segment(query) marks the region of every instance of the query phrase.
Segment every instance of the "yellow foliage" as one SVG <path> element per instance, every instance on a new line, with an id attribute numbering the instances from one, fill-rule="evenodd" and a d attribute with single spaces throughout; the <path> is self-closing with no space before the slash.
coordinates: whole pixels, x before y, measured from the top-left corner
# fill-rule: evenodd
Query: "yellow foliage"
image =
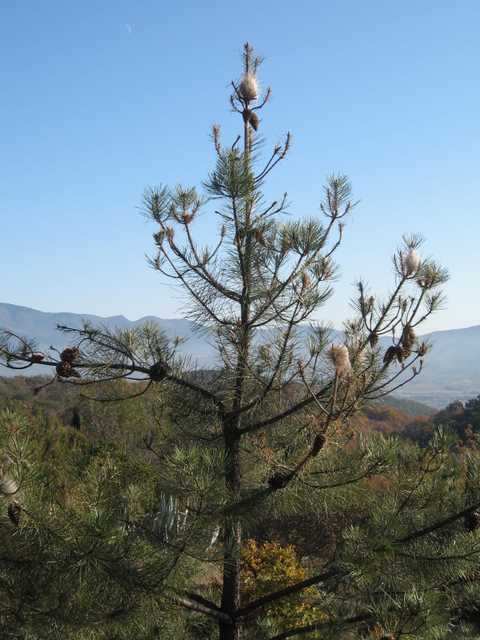
<path id="1" fill-rule="evenodd" d="M 302 581 L 308 578 L 307 570 L 300 564 L 293 544 L 284 546 L 276 542 L 258 542 L 250 538 L 244 544 L 242 551 L 242 599 L 245 604 L 257 598 L 274 592 Z M 275 626 L 284 629 L 307 625 L 315 621 L 326 620 L 327 616 L 313 603 L 319 596 L 316 587 L 311 587 L 296 594 L 283 598 L 274 602 L 265 609 L 264 615 L 269 617 Z"/>

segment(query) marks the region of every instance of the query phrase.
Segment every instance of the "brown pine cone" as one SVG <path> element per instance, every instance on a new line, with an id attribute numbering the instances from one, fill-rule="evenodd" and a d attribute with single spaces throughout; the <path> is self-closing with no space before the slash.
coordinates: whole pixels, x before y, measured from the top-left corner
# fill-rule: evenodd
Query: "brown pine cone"
<path id="1" fill-rule="evenodd" d="M 386 351 L 384 355 L 383 362 L 388 365 L 397 357 L 396 348 L 397 347 L 391 346 L 386 350 Z"/>
<path id="2" fill-rule="evenodd" d="M 150 377 L 152 381 L 156 382 L 160 382 L 168 375 L 168 369 L 163 363 L 159 362 L 151 366 L 149 372 Z"/>
<path id="3" fill-rule="evenodd" d="M 405 350 L 411 351 L 415 343 L 416 337 L 414 331 L 410 325 L 406 325 L 403 330 L 402 335 L 401 341 L 402 345 Z"/>
<path id="4" fill-rule="evenodd" d="M 250 124 L 254 130 L 255 131 L 257 131 L 259 126 L 260 121 L 258 116 L 255 112 L 251 112 L 249 119 Z"/>
<path id="5" fill-rule="evenodd" d="M 319 433 L 316 437 L 313 444 L 311 452 L 312 457 L 313 457 L 317 456 L 320 451 L 323 447 L 326 441 L 325 435 L 323 433 Z"/>
<path id="6" fill-rule="evenodd" d="M 60 355 L 62 362 L 67 362 L 65 363 L 73 364 L 75 360 L 79 357 L 80 353 L 78 348 L 74 347 L 75 348 L 68 348 L 64 349 Z"/>
<path id="7" fill-rule="evenodd" d="M 14 525 L 17 526 L 19 525 L 20 521 L 21 508 L 18 502 L 14 501 L 8 505 L 8 508 L 7 513 L 9 518 Z"/>
<path id="8" fill-rule="evenodd" d="M 284 488 L 288 483 L 290 479 L 290 474 L 275 473 L 272 477 L 268 479 L 268 484 L 272 489 L 277 490 Z"/>
<path id="9" fill-rule="evenodd" d="M 477 510 L 472 512 L 468 513 L 465 517 L 464 521 L 465 527 L 468 532 L 472 532 L 476 530 L 480 527 L 480 514 Z"/>
<path id="10" fill-rule="evenodd" d="M 80 373 L 75 369 L 73 367 L 70 363 L 66 361 L 61 361 L 63 362 L 58 363 L 56 367 L 56 371 L 58 376 L 64 378 L 68 378 L 72 377 L 81 378 Z"/>

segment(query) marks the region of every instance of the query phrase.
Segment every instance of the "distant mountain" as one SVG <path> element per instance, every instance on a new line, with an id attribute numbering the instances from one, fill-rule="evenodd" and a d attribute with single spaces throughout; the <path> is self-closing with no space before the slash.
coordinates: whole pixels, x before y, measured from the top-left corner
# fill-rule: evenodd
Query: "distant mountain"
<path id="1" fill-rule="evenodd" d="M 432 350 L 425 359 L 424 370 L 418 378 L 395 393 L 397 397 L 422 403 L 433 408 L 441 408 L 455 400 L 462 401 L 480 395 L 480 325 L 468 328 L 435 332 L 422 337 L 432 344 Z M 215 350 L 205 334 L 196 330 L 194 323 L 183 319 L 164 319 L 148 316 L 132 322 L 123 316 L 101 317 L 89 314 L 57 313 L 48 313 L 25 307 L 0 302 L 0 328 L 8 328 L 22 335 L 35 338 L 40 349 L 47 349 L 51 344 L 62 349 L 67 343 L 66 336 L 56 330 L 57 323 L 79 328 L 85 319 L 95 325 L 102 325 L 110 329 L 135 327 L 147 321 L 157 323 L 171 339 L 177 336 L 186 338 L 186 343 L 181 346 L 183 353 L 192 355 L 192 361 L 202 368 L 213 367 L 215 360 Z M 4 368 L 0 373 L 7 375 L 11 373 Z M 40 373 L 32 368 L 31 373 Z"/>
<path id="2" fill-rule="evenodd" d="M 153 316 L 146 316 L 132 322 L 123 316 L 102 317 L 90 314 L 79 314 L 63 312 L 54 313 L 40 311 L 26 307 L 4 303 L 0 303 L 0 329 L 9 329 L 22 336 L 34 338 L 40 350 L 46 350 L 52 345 L 58 349 L 63 349 L 68 343 L 68 336 L 57 330 L 57 325 L 62 325 L 74 328 L 80 328 L 85 321 L 95 326 L 101 326 L 111 329 L 117 328 L 122 329 L 134 328 L 147 322 L 157 323 L 171 340 L 178 336 L 186 339 L 187 343 L 180 347 L 180 352 L 191 355 L 199 367 L 210 367 L 214 361 L 214 350 L 206 338 L 197 331 L 193 322 L 182 319 L 163 319 Z M 44 373 L 44 367 L 28 370 L 36 375 L 40 372 Z M 0 375 L 11 375 L 6 368 Z"/>
<path id="3" fill-rule="evenodd" d="M 432 345 L 432 349 L 425 358 L 424 368 L 421 374 L 410 384 L 395 393 L 436 408 L 441 408 L 456 400 L 464 401 L 480 395 L 480 325 L 466 328 L 434 332 L 421 337 Z"/>

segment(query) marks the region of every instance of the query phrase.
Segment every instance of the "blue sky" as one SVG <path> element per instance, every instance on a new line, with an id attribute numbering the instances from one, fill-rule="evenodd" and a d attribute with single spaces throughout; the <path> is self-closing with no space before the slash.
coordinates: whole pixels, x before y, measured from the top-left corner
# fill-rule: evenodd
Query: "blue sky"
<path id="1" fill-rule="evenodd" d="M 377 292 L 386 292 L 391 284 L 390 256 L 405 232 L 419 232 L 428 239 L 424 250 L 449 268 L 448 307 L 429 323 L 427 330 L 480 324 L 479 268 L 480 52 L 480 3 L 475 0 L 317 1 L 239 3 L 204 1 L 28 1 L 3 3 L 0 12 L 0 111 L 2 138 L 0 149 L 1 284 L 0 300 L 50 311 L 67 311 L 138 317 L 149 314 L 172 318 L 179 315 L 179 298 L 146 264 L 144 255 L 152 250 L 151 227 L 138 213 L 142 191 L 149 184 L 201 183 L 215 160 L 208 134 L 213 121 L 221 123 L 227 137 L 240 125 L 228 108 L 228 82 L 239 75 L 241 44 L 249 39 L 266 58 L 260 74 L 263 85 L 272 85 L 273 97 L 262 122 L 262 132 L 273 145 L 287 129 L 293 133 L 293 151 L 267 187 L 271 196 L 288 190 L 292 216 L 317 214 L 325 176 L 334 170 L 348 173 L 361 204 L 346 228 L 346 240 L 337 256 L 342 274 L 333 299 L 318 316 L 337 324 L 349 314 L 354 280 L 363 275 Z M 207 239 L 214 225 L 202 217 L 200 233 Z"/>

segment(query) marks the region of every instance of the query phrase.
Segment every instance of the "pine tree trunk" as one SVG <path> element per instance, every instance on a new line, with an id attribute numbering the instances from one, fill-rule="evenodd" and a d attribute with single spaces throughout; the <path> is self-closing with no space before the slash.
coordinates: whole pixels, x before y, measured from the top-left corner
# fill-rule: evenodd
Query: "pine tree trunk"
<path id="1" fill-rule="evenodd" d="M 223 425 L 225 448 L 225 481 L 232 503 L 238 502 L 241 497 L 240 432 L 241 421 L 240 412 L 243 398 L 246 370 L 250 347 L 250 330 L 249 326 L 250 308 L 250 282 L 252 251 L 250 233 L 250 222 L 252 201 L 246 205 L 245 229 L 247 233 L 246 247 L 243 257 L 243 286 L 241 302 L 241 319 L 242 335 L 238 355 L 235 386 L 235 395 L 232 406 L 234 418 Z M 234 514 L 226 515 L 224 523 L 224 554 L 223 577 L 222 610 L 233 618 L 233 624 L 219 623 L 220 640 L 240 640 L 242 633 L 242 624 L 235 621 L 235 612 L 240 608 L 240 587 L 242 528 L 240 516 Z M 244 151 L 246 164 L 250 163 L 251 139 L 248 123 L 244 119 Z"/>
<path id="2" fill-rule="evenodd" d="M 224 524 L 224 554 L 223 577 L 222 610 L 233 618 L 235 611 L 240 607 L 240 571 L 241 525 L 240 518 L 236 515 L 227 515 Z M 225 425 L 225 451 L 226 455 L 225 466 L 225 476 L 226 486 L 233 502 L 239 500 L 241 479 L 239 439 L 236 430 L 236 425 Z M 219 634 L 220 640 L 239 640 L 241 636 L 241 629 L 238 623 L 228 624 L 219 622 Z"/>

